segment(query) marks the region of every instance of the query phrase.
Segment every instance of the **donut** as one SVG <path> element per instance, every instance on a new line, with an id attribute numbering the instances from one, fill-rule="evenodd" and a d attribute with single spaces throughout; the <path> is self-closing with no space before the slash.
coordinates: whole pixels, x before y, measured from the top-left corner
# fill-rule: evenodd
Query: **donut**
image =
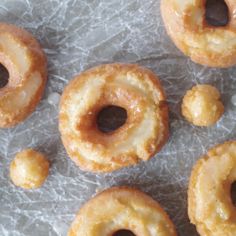
<path id="1" fill-rule="evenodd" d="M 224 112 L 224 106 L 220 100 L 220 94 L 218 90 L 214 87 L 210 85 L 204 84 L 199 85 L 201 84 L 195 86 L 191 89 L 187 91 L 183 99 L 182 106 L 182 115 L 191 123 L 192 123 L 197 126 L 210 126 L 215 124 L 221 117 Z"/>
<path id="2" fill-rule="evenodd" d="M 141 191 L 128 187 L 113 187 L 102 192 L 87 202 L 80 210 L 72 224 L 67 235 L 72 236 L 96 235 L 111 236 L 120 235 L 118 232 L 130 231 L 130 235 L 141 236 L 177 236 L 176 231 L 174 226 L 166 212 L 162 209 L 160 205 L 150 197 Z"/>
<path id="3" fill-rule="evenodd" d="M 191 222 L 195 224 L 200 235 L 205 236 L 227 236 L 234 236 L 236 233 L 236 212 L 230 194 L 231 186 L 236 179 L 236 141 L 230 141 L 212 148 L 205 156 L 199 160 L 193 169 L 191 175 L 188 192 L 188 212 Z"/>
<path id="4" fill-rule="evenodd" d="M 46 58 L 39 44 L 31 34 L 22 29 L 10 24 L 0 23 L 0 63 L 9 71 L 9 79 L 7 85 L 0 89 L 0 128 L 11 127 L 23 121 L 33 111 L 40 100 L 44 89 L 47 78 L 47 67 Z"/>
<path id="5" fill-rule="evenodd" d="M 174 42 L 177 47 L 186 55 L 190 57 L 192 61 L 204 65 L 211 67 L 229 67 L 236 64 L 236 29 L 235 31 L 236 23 L 235 19 L 236 4 L 235 0 L 225 0 L 229 11 L 229 23 L 225 26 L 217 27 L 209 24 L 205 18 L 206 8 L 206 0 L 186 0 L 182 1 L 178 0 L 161 0 L 161 14 L 168 34 Z"/>
<path id="6" fill-rule="evenodd" d="M 168 137 L 168 109 L 164 93 L 159 80 L 150 70 L 135 65 L 127 64 L 108 64 L 98 66 L 84 72 L 71 81 L 64 91 L 60 102 L 59 123 L 59 128 L 64 146 L 69 156 L 81 169 L 94 172 L 110 172 L 126 166 L 133 165 L 141 161 L 145 161 L 151 158 L 155 153 L 161 149 Z M 97 125 L 97 116 L 103 109 L 112 105 L 120 107 L 127 111 L 127 118 L 124 124 L 116 130 L 109 132 L 102 132 Z"/>
<path id="7" fill-rule="evenodd" d="M 25 149 L 17 154 L 12 162 L 11 161 L 10 168 L 10 177 L 13 183 L 17 186 L 26 189 L 32 189 L 39 188 L 45 181 L 48 175 L 49 171 L 49 163 L 45 156 L 43 154 L 32 149 Z"/>

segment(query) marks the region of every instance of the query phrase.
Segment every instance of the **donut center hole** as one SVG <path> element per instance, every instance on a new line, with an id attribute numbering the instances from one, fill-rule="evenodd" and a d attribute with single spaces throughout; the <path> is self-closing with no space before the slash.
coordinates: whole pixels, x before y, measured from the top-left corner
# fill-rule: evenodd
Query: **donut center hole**
<path id="1" fill-rule="evenodd" d="M 6 86 L 8 84 L 9 80 L 9 73 L 5 66 L 3 66 L 0 62 L 0 88 L 2 88 Z"/>
<path id="2" fill-rule="evenodd" d="M 232 203 L 236 208 L 236 181 L 232 183 L 234 184 L 231 185 L 231 199 Z"/>
<path id="3" fill-rule="evenodd" d="M 226 26 L 229 22 L 229 10 L 227 5 L 224 0 L 207 0 L 206 3 L 206 11 L 205 16 L 207 24 L 211 26 L 218 27 Z"/>
<path id="4" fill-rule="evenodd" d="M 105 107 L 98 113 L 97 118 L 97 126 L 100 131 L 104 133 L 108 133 L 114 131 L 122 126 L 126 123 L 127 117 L 127 112 L 124 108 L 117 106 L 110 105 Z"/>
<path id="5" fill-rule="evenodd" d="M 112 236 L 136 236 L 132 231 L 128 230 L 127 230 L 121 229 L 123 230 L 120 230 L 114 233 Z"/>

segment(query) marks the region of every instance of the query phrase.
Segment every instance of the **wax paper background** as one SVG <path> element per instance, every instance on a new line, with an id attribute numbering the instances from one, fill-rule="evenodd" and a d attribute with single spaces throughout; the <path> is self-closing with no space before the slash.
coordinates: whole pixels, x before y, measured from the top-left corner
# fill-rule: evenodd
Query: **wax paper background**
<path id="1" fill-rule="evenodd" d="M 14 128 L 0 130 L 0 235 L 19 236 L 48 236 L 66 235 L 67 231 L 79 208 L 98 191 L 114 185 L 127 185 L 139 187 L 161 203 L 176 225 L 180 236 L 198 235 L 194 227 L 189 222 L 187 214 L 186 194 L 189 176 L 193 165 L 199 157 L 210 147 L 216 144 L 235 137 L 236 109 L 230 102 L 236 88 L 236 68 L 224 69 L 210 69 L 193 63 L 178 50 L 167 36 L 160 15 L 160 0 L 40 0 L 0 0 L 0 20 L 18 25 L 33 33 L 43 46 L 48 58 L 49 77 L 46 90 L 43 98 L 37 109 L 26 121 Z M 109 174 L 92 174 L 81 171 L 67 156 L 60 140 L 58 129 L 58 104 L 52 105 L 48 102 L 48 97 L 55 92 L 61 94 L 65 85 L 76 74 L 99 63 L 118 62 L 136 63 L 148 67 L 158 74 L 166 91 L 170 108 L 170 116 L 171 136 L 166 146 L 156 157 L 147 162 Z M 223 117 L 217 125 L 210 128 L 197 128 L 186 122 L 180 115 L 180 107 L 181 99 L 185 92 L 196 83 L 209 83 L 216 86 L 221 91 L 226 111 Z M 28 147 L 35 148 L 45 153 L 51 161 L 50 175 L 43 187 L 33 191 L 26 191 L 15 187 L 9 180 L 9 165 L 16 152 Z"/>

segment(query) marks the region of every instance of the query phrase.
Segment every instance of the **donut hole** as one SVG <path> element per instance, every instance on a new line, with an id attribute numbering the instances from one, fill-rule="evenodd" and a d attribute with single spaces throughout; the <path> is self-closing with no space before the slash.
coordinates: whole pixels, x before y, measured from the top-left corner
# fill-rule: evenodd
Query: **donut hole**
<path id="1" fill-rule="evenodd" d="M 236 208 L 236 181 L 234 182 L 233 182 L 231 186 L 231 191 L 230 189 L 231 193 L 231 199 L 232 203 Z"/>
<path id="2" fill-rule="evenodd" d="M 229 10 L 227 5 L 224 0 L 207 0 L 206 3 L 206 10 L 205 17 L 207 24 L 211 26 L 218 27 L 226 26 L 229 22 Z"/>
<path id="3" fill-rule="evenodd" d="M 5 66 L 3 66 L 0 62 L 0 88 L 2 88 L 6 86 L 8 84 L 9 80 L 9 73 Z"/>
<path id="4" fill-rule="evenodd" d="M 104 133 L 108 133 L 116 130 L 125 124 L 127 119 L 127 112 L 124 108 L 117 106 L 110 105 L 105 107 L 98 113 L 97 118 L 97 126 L 100 131 Z"/>
<path id="5" fill-rule="evenodd" d="M 121 230 L 116 231 L 113 235 L 112 233 L 112 236 L 136 236 L 132 231 L 123 229 Z"/>

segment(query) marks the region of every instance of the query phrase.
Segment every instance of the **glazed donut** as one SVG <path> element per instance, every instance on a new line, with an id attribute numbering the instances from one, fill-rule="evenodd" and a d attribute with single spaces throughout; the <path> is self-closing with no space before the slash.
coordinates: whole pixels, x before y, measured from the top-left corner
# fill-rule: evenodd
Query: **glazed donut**
<path id="1" fill-rule="evenodd" d="M 210 85 L 205 84 L 201 84 L 194 86 L 190 91 L 189 89 L 183 99 L 182 106 L 182 113 L 185 118 L 190 122 L 197 126 L 210 126 L 216 123 L 221 117 L 224 112 L 224 106 L 220 100 L 220 94 L 218 90 L 214 87 Z"/>
<path id="2" fill-rule="evenodd" d="M 16 154 L 15 159 L 11 162 L 10 169 L 10 177 L 12 181 L 16 186 L 21 187 L 27 189 L 33 189 L 38 188 L 43 184 L 47 177 L 49 172 L 49 163 L 45 156 L 39 152 L 36 151 L 32 149 L 26 149 Z"/>
<path id="3" fill-rule="evenodd" d="M 140 67 L 136 65 L 124 64 L 108 64 L 99 66 L 84 72 L 71 81 L 64 91 L 61 100 L 60 106 L 59 127 L 64 145 L 68 154 L 82 169 L 97 172 L 109 172 L 126 166 L 135 164 L 141 160 L 147 160 L 157 152 L 163 146 L 167 139 L 168 135 L 168 110 L 163 90 L 157 77 L 149 70 Z M 98 113 L 105 107 L 113 105 L 126 109 L 128 117 L 124 125 L 112 132 L 106 133 L 100 131 L 97 126 L 96 122 Z"/>
<path id="4" fill-rule="evenodd" d="M 186 0 L 182 1 L 178 0 L 161 0 L 161 12 L 167 32 L 177 46 L 183 53 L 191 58 L 194 62 L 212 67 L 229 67 L 236 64 L 236 20 L 235 16 L 236 8 L 236 0 L 225 0 L 229 10 L 230 21 L 227 26 L 221 27 L 210 26 L 205 19 L 205 8 L 206 0 Z"/>
<path id="5" fill-rule="evenodd" d="M 175 236 L 177 235 L 173 224 L 166 213 L 157 202 L 147 195 L 139 190 L 127 187 L 114 187 L 104 191 L 93 198 L 84 205 L 80 210 L 76 218 L 69 229 L 68 236 L 100 235 L 107 236 L 114 236 L 119 230 L 128 230 L 137 236 Z"/>
<path id="6" fill-rule="evenodd" d="M 47 77 L 46 58 L 38 42 L 34 39 L 32 35 L 24 30 L 8 24 L 0 23 L 0 63 L 9 71 L 9 80 L 7 85 L 0 89 L 0 127 L 11 127 L 22 121 L 33 111 L 40 100 L 44 89 Z"/>
<path id="7" fill-rule="evenodd" d="M 235 236 L 236 232 L 236 211 L 231 199 L 230 192 L 232 183 L 236 180 L 236 141 L 232 141 L 217 146 L 212 149 L 201 159 L 196 164 L 192 171 L 189 184 L 188 197 L 188 212 L 191 222 L 195 224 L 200 235 L 205 236 Z"/>

